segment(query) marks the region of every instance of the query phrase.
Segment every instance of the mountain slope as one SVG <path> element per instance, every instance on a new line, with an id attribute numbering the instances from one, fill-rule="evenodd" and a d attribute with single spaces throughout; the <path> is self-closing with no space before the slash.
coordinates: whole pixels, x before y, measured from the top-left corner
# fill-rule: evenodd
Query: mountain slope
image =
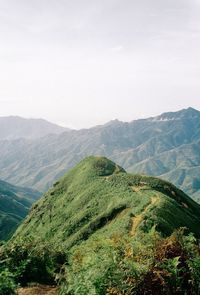
<path id="1" fill-rule="evenodd" d="M 149 231 L 155 224 L 157 229 L 164 235 L 170 235 L 177 228 L 185 226 L 192 232 L 199 236 L 200 219 L 200 206 L 181 191 L 169 183 L 155 178 L 143 176 L 127 174 L 122 168 L 106 158 L 98 157 L 89 157 L 84 160 L 67 174 L 47 193 L 33 206 L 31 211 L 26 219 L 16 232 L 14 239 L 32 240 L 35 243 L 45 243 L 47 240 L 53 244 L 61 243 L 67 249 L 100 234 L 101 238 L 111 237 L 114 233 L 121 232 L 132 235 L 137 234 L 138 230 Z"/>
<path id="2" fill-rule="evenodd" d="M 198 294 L 199 286 L 198 280 L 194 280 L 197 271 L 194 267 L 199 261 L 198 243 L 192 233 L 199 238 L 200 216 L 200 206 L 170 183 L 151 177 L 127 174 L 122 168 L 106 158 L 100 157 L 90 157 L 83 160 L 73 169 L 55 184 L 32 208 L 28 216 L 20 226 L 5 248 L 0 251 L 0 257 L 4 262 L 3 269 L 7 269 L 12 273 L 18 273 L 15 277 L 16 283 L 28 284 L 34 282 L 45 284 L 59 282 L 60 289 L 59 294 L 85 295 L 90 294 L 98 295 L 131 294 L 135 295 L 152 294 Z M 184 236 L 180 227 L 186 227 L 190 236 Z"/>
<path id="3" fill-rule="evenodd" d="M 40 139 L 31 141 L 24 139 L 13 141 L 0 141 L 0 177 L 5 180 L 14 183 L 44 191 L 48 189 L 56 179 L 60 177 L 87 155 L 103 155 L 110 158 L 126 169 L 130 172 L 146 174 L 161 177 L 172 182 L 179 187 L 192 196 L 199 197 L 200 187 L 199 179 L 200 159 L 199 153 L 200 139 L 200 112 L 191 108 L 173 113 L 166 113 L 157 117 L 139 120 L 128 123 L 121 122 L 116 120 L 102 126 L 98 126 L 90 129 L 76 130 L 63 133 L 59 135 L 50 135 Z"/>
<path id="4" fill-rule="evenodd" d="M 26 138 L 33 139 L 42 137 L 48 134 L 58 134 L 68 130 L 66 129 L 57 125 L 41 119 L 26 119 L 19 117 L 15 116 L 11 116 L 9 117 L 0 117 L 0 140 L 11 140 L 21 138 Z"/>
<path id="5" fill-rule="evenodd" d="M 40 197 L 40 193 L 27 188 L 22 188 L 14 186 L 4 181 L 0 181 L 0 240 L 5 240 L 9 238 L 13 233 L 21 221 L 25 218 L 32 203 L 36 201 Z"/>

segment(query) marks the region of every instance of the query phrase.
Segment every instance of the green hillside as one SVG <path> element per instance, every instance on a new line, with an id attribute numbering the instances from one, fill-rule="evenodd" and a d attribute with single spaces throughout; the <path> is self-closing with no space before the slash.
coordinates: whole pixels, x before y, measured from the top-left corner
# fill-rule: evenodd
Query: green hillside
<path id="1" fill-rule="evenodd" d="M 40 193 L 36 191 L 26 188 L 17 187 L 3 181 L 0 181 L 0 240 L 5 240 L 9 238 L 13 233 L 22 220 L 24 219 L 28 212 L 28 211 L 32 204 L 34 202 L 40 197 Z"/>
<path id="2" fill-rule="evenodd" d="M 197 239 L 200 235 L 200 206 L 181 191 L 171 184 L 156 178 L 129 174 L 116 164 L 104 157 L 88 157 L 82 161 L 66 175 L 58 181 L 54 185 L 32 208 L 28 216 L 16 232 L 7 246 L 8 268 L 13 272 L 25 265 L 20 275 L 17 270 L 17 279 L 23 283 L 30 281 L 49 282 L 52 276 L 56 278 L 56 282 L 61 283 L 61 294 L 145 294 L 141 283 L 151 272 L 151 267 L 156 269 L 154 263 L 155 255 L 161 255 L 160 267 L 163 271 L 164 277 L 163 263 L 167 251 L 171 251 L 169 263 L 174 263 L 174 269 L 178 267 L 179 256 L 184 258 L 183 243 L 190 243 L 191 250 L 194 245 L 195 237 L 185 238 L 172 233 L 181 227 L 185 227 L 185 234 L 193 233 Z M 133 292 L 133 287 L 142 292 Z M 162 294 L 154 292 L 146 294 Z M 166 288 L 171 285 L 166 282 Z M 163 283 L 167 277 L 166 272 Z M 14 267 L 10 261 L 14 261 Z M 160 290 L 162 285 L 158 283 Z M 45 262 L 49 266 L 44 266 Z"/>
<path id="3" fill-rule="evenodd" d="M 50 188 L 53 183 L 84 158 L 89 155 L 104 155 L 123 167 L 129 172 L 143 174 L 160 177 L 171 182 L 177 186 L 192 197 L 198 199 L 200 191 L 200 182 L 199 178 L 200 166 L 200 155 L 199 151 L 200 141 L 200 112 L 191 108 L 177 112 L 165 113 L 159 116 L 151 118 L 135 120 L 128 123 L 115 120 L 101 126 L 97 126 L 93 128 L 80 130 L 73 130 L 57 135 L 53 134 L 36 140 L 22 139 L 18 139 L 14 141 L 4 140 L 0 141 L 0 178 L 15 184 L 36 189 L 43 192 Z"/>
<path id="4" fill-rule="evenodd" d="M 199 235 L 200 221 L 200 207 L 182 192 L 170 184 L 155 178 L 143 176 L 127 174 L 123 169 L 106 158 L 90 157 L 82 161 L 63 178 L 33 206 L 30 213 L 23 224 L 18 229 L 15 236 L 16 239 L 22 237 L 26 239 L 32 238 L 36 243 L 50 240 L 54 243 L 61 242 L 68 248 L 76 244 L 84 239 L 88 239 L 96 230 L 101 231 L 102 237 L 110 232 L 111 236 L 116 229 L 126 233 L 133 219 L 143 213 L 141 221 L 137 227 L 147 232 L 152 226 L 156 224 L 157 229 L 165 235 L 170 235 L 175 228 L 185 226 L 197 235 Z M 119 218 L 119 225 L 117 216 L 121 214 L 123 218 Z"/>

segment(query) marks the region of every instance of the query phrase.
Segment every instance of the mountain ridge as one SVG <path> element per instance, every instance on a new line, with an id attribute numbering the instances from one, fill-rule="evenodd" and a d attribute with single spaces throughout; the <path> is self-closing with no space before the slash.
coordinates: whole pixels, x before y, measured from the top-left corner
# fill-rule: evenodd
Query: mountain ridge
<path id="1" fill-rule="evenodd" d="M 58 242 L 59 238 L 62 243 L 66 241 L 66 248 L 69 243 L 69 248 L 71 244 L 74 245 L 79 236 L 76 235 L 76 228 L 78 231 L 80 230 L 80 237 L 85 237 L 84 240 L 89 238 L 95 230 L 104 226 L 102 225 L 111 218 L 112 221 L 120 212 L 125 211 L 128 219 L 131 216 L 128 208 L 135 208 L 136 204 L 139 204 L 141 202 L 141 205 L 137 205 L 140 208 L 139 211 L 147 213 L 147 207 L 155 204 L 158 199 L 163 200 L 160 204 L 155 206 L 155 212 L 152 211 L 142 228 L 144 229 L 156 225 L 164 235 L 170 235 L 176 227 L 187 226 L 187 223 L 194 229 L 192 231 L 199 236 L 199 227 L 200 226 L 200 206 L 180 190 L 170 183 L 154 177 L 128 174 L 124 169 L 105 157 L 94 156 L 87 157 L 78 164 L 60 179 L 53 186 L 47 193 L 44 194 L 42 199 L 34 204 L 28 216 L 16 232 L 13 239 L 21 238 L 23 236 L 23 239 L 33 239 L 35 243 L 45 240 L 47 236 Z M 158 216 L 161 216 L 161 212 L 159 210 L 167 210 L 164 217 L 167 222 L 163 227 L 164 221 L 159 221 Z M 177 215 L 179 211 L 179 220 L 175 220 L 171 217 L 176 208 Z M 169 207 L 171 211 L 168 212 L 169 216 L 166 215 L 166 213 L 169 210 L 165 208 L 165 206 Z M 135 209 L 133 211 L 136 212 L 133 215 L 137 213 L 138 209 Z M 61 222 L 62 218 L 65 218 L 65 222 Z M 91 214 L 88 213 L 91 209 L 93 213 Z M 78 219 L 72 214 L 72 210 Z M 88 232 L 88 226 L 90 226 L 90 231 Z M 185 217 L 180 217 L 182 213 Z M 161 228 L 159 224 L 161 222 Z"/>
<path id="2" fill-rule="evenodd" d="M 199 230 L 200 224 L 200 206 L 180 190 L 170 183 L 157 178 L 130 174 L 118 165 L 105 157 L 90 156 L 84 159 L 60 179 L 53 186 L 38 202 L 33 205 L 29 214 L 0 254 L 6 267 L 12 272 L 19 268 L 16 283 L 30 284 L 32 282 L 42 283 L 59 282 L 60 294 L 92 294 L 96 295 L 103 294 L 121 294 L 125 290 L 127 294 L 184 294 L 179 291 L 189 290 L 186 294 L 196 294 L 199 285 L 194 278 L 194 267 L 191 272 L 192 263 L 199 260 L 199 249 L 197 240 L 200 236 Z M 174 270 L 179 271 L 178 284 L 177 278 L 173 276 Z M 175 292 L 170 292 L 173 283 Z M 194 284 L 189 283 L 188 277 Z"/>
<path id="3" fill-rule="evenodd" d="M 197 199 L 200 191 L 199 177 L 200 165 L 199 150 L 198 148 L 200 140 L 200 112 L 191 108 L 177 112 L 173 112 L 173 117 L 179 118 L 179 120 L 159 121 L 153 121 L 152 118 L 135 120 L 131 122 L 112 121 L 104 125 L 96 126 L 89 129 L 73 130 L 56 135 L 48 135 L 42 138 L 34 140 L 21 139 L 14 141 L 0 141 L 0 178 L 18 185 L 35 188 L 40 191 L 46 191 L 53 183 L 53 182 L 76 164 L 87 155 L 103 155 L 110 158 L 121 166 L 125 167 L 127 171 L 161 177 L 172 181 L 187 193 Z M 165 117 L 169 112 L 161 115 Z M 180 174 L 183 175 L 181 180 Z M 188 171 L 192 171 L 191 175 Z"/>
<path id="4" fill-rule="evenodd" d="M 58 134 L 70 130 L 67 128 L 62 127 L 43 119 L 31 119 L 33 118 L 28 119 L 17 116 L 9 116 L 7 117 L 0 117 L 0 140 L 12 140 L 20 138 L 36 139 L 52 133 L 53 134 Z"/>

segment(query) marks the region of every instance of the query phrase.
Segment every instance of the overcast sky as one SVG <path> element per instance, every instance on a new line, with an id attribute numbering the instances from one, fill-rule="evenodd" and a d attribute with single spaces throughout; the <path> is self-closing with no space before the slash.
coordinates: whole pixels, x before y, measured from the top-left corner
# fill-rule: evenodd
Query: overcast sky
<path id="1" fill-rule="evenodd" d="M 0 116 L 18 115 L 26 117 L 41 117 L 66 126 L 76 128 L 87 127 L 98 124 L 117 118 L 121 120 L 128 121 L 141 117 L 146 117 L 191 106 L 200 110 L 200 0 L 26 0 L 0 0 Z"/>

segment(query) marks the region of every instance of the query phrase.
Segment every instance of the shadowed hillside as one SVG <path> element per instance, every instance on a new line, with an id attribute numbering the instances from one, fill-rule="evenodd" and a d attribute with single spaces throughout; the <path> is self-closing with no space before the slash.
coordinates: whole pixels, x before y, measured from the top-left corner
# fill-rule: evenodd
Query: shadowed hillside
<path id="1" fill-rule="evenodd" d="M 39 192 L 26 188 L 17 187 L 3 181 L 0 181 L 0 240 L 5 240 L 9 238 L 13 233 L 21 222 L 25 217 L 27 215 L 28 211 L 34 201 L 35 202 L 39 198 L 41 194 Z"/>

